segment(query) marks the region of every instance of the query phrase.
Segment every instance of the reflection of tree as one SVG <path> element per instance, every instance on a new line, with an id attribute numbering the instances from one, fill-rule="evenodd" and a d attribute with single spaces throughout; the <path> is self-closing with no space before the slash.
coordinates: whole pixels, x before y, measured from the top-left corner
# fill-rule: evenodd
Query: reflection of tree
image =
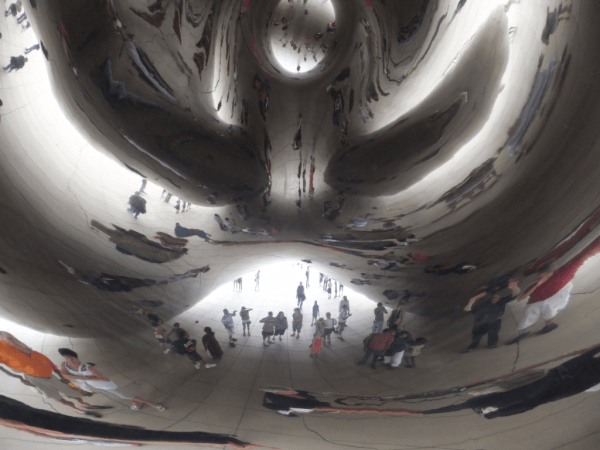
<path id="1" fill-rule="evenodd" d="M 107 227 L 96 220 L 92 220 L 91 225 L 94 228 L 109 236 L 109 241 L 115 244 L 118 251 L 127 255 L 135 256 L 137 258 L 148 262 L 161 264 L 167 262 L 177 259 L 186 254 L 188 250 L 186 248 L 180 249 L 175 249 L 167 248 L 155 242 L 150 240 L 144 235 L 133 230 L 126 230 L 113 224 L 113 230 Z"/>

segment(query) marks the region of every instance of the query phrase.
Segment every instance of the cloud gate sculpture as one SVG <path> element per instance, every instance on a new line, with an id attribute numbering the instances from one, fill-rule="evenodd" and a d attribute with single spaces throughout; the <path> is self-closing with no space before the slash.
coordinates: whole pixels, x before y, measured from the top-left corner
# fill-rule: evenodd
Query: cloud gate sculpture
<path id="1" fill-rule="evenodd" d="M 600 229 L 598 117 L 600 92 L 596 87 L 599 2 L 592 0 L 21 0 L 9 4 L 0 27 L 2 56 L 0 123 L 0 436 L 5 449 L 110 446 L 318 449 L 593 449 L 600 444 L 596 391 L 600 389 L 600 342 L 596 330 Z"/>

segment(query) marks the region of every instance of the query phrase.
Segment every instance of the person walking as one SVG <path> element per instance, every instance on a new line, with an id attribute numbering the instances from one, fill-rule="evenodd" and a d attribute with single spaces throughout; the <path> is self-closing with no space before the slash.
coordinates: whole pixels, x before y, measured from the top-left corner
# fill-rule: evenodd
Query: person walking
<path id="1" fill-rule="evenodd" d="M 343 340 L 342 334 L 345 328 L 347 318 L 351 316 L 347 305 L 345 305 L 339 313 L 338 322 L 338 327 L 337 331 L 338 335 L 338 339 Z"/>
<path id="2" fill-rule="evenodd" d="M 236 314 L 237 311 L 234 311 L 231 315 L 227 309 L 223 309 L 223 315 L 221 321 L 228 333 L 229 337 L 229 344 L 231 347 L 235 347 L 234 342 L 238 340 L 233 337 L 234 333 L 234 325 L 233 318 Z"/>
<path id="3" fill-rule="evenodd" d="M 310 267 L 311 266 L 307 266 L 307 269 L 305 273 L 306 279 L 306 288 L 310 287 L 309 286 Z"/>
<path id="4" fill-rule="evenodd" d="M 296 295 L 298 302 L 298 306 L 301 310 L 302 308 L 303 303 L 306 299 L 304 287 L 300 281 L 298 288 L 297 286 L 297 295 Z"/>
<path id="5" fill-rule="evenodd" d="M 324 344 L 327 345 L 331 345 L 331 335 L 334 331 L 337 323 L 336 319 L 333 319 L 330 312 L 327 312 L 326 314 L 324 334 Z"/>
<path id="6" fill-rule="evenodd" d="M 127 400 L 132 400 L 131 409 L 138 410 L 144 404 L 155 408 L 160 411 L 166 410 L 163 406 L 148 401 L 138 396 L 134 396 L 124 391 L 120 390 L 116 384 L 103 374 L 92 363 L 82 363 L 78 358 L 78 354 L 72 350 L 65 348 L 59 348 L 58 352 L 65 360 L 61 366 L 61 375 L 65 378 L 71 380 L 76 385 L 85 391 L 91 392 L 98 391 L 106 395 L 110 395 Z"/>
<path id="7" fill-rule="evenodd" d="M 318 357 L 318 354 L 322 352 L 323 346 L 323 333 L 320 331 L 316 333 L 310 346 L 309 346 L 311 350 L 310 357 Z"/>
<path id="8" fill-rule="evenodd" d="M 140 196 L 140 192 L 136 191 L 134 194 L 129 197 L 128 203 L 130 206 L 128 211 L 134 214 L 134 218 L 138 218 L 139 214 L 146 214 L 146 200 Z"/>
<path id="9" fill-rule="evenodd" d="M 324 277 L 323 273 L 319 273 L 319 287 L 322 287 L 322 285 Z"/>
<path id="10" fill-rule="evenodd" d="M 204 330 L 205 334 L 202 338 L 202 343 L 209 356 L 214 360 L 218 360 L 222 358 L 223 352 L 218 341 L 217 340 L 214 333 L 210 327 L 205 327 Z"/>
<path id="11" fill-rule="evenodd" d="M 379 302 L 374 310 L 375 318 L 372 329 L 372 334 L 376 334 L 380 333 L 383 328 L 384 320 L 384 314 L 388 314 L 388 312 L 381 302 Z"/>
<path id="12" fill-rule="evenodd" d="M 273 336 L 276 324 L 276 320 L 272 312 L 268 312 L 268 316 L 260 320 L 259 323 L 263 323 L 263 333 L 262 331 L 263 339 L 263 345 L 267 347 L 269 343 L 274 342 L 274 340 L 271 340 L 272 336 Z"/>
<path id="13" fill-rule="evenodd" d="M 255 291 L 258 291 L 259 289 L 260 274 L 260 270 L 258 270 L 255 276 Z"/>
<path id="14" fill-rule="evenodd" d="M 40 48 L 40 44 L 36 44 L 30 47 L 25 49 L 24 54 L 27 54 L 35 50 L 39 50 Z"/>
<path id="15" fill-rule="evenodd" d="M 252 309 L 248 309 L 243 306 L 242 305 L 240 312 L 240 316 L 242 320 L 243 332 L 243 336 L 246 336 L 246 328 L 248 332 L 248 336 L 250 336 L 250 326 L 251 322 L 249 316 L 249 312 L 253 310 Z"/>
<path id="16" fill-rule="evenodd" d="M 319 307 L 317 301 L 315 301 L 315 302 L 312 309 L 312 315 L 311 326 L 313 326 L 315 322 L 316 321 L 317 321 L 319 313 Z"/>
<path id="17" fill-rule="evenodd" d="M 328 294 L 328 299 L 331 299 L 332 287 L 332 281 L 330 278 L 328 282 L 327 290 L 326 290 Z"/>
<path id="18" fill-rule="evenodd" d="M 22 55 L 18 56 L 13 56 L 10 58 L 10 62 L 7 66 L 3 67 L 4 70 L 10 72 L 13 70 L 19 70 L 23 68 L 25 64 L 28 60 L 28 58 Z"/>
<path id="19" fill-rule="evenodd" d="M 355 363 L 358 365 L 366 365 L 370 356 L 374 356 L 371 363 L 371 368 L 375 369 L 378 358 L 386 352 L 388 348 L 394 341 L 393 330 L 386 329 L 381 333 L 373 334 L 369 336 L 363 341 L 364 345 L 365 353 L 362 359 Z"/>
<path id="20" fill-rule="evenodd" d="M 274 336 L 279 336 L 279 340 L 282 341 L 282 336 L 285 332 L 288 327 L 288 320 L 283 311 L 280 311 L 275 319 L 276 321 L 275 331 Z"/>
<path id="21" fill-rule="evenodd" d="M 292 324 L 293 332 L 290 336 L 296 336 L 296 339 L 299 339 L 301 330 L 302 328 L 303 320 L 303 316 L 301 312 L 300 308 L 295 308 L 292 317 Z"/>

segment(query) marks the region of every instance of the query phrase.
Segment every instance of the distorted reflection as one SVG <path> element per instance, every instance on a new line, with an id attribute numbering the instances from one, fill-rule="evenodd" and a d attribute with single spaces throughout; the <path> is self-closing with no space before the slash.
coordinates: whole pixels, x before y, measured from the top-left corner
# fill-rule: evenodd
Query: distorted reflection
<path id="1" fill-rule="evenodd" d="M 178 444 L 240 448 L 322 449 L 471 448 L 597 448 L 595 393 L 600 385 L 597 300 L 600 204 L 596 189 L 600 162 L 597 146 L 599 2 L 592 0 L 485 0 L 129 0 L 93 2 L 19 0 L 7 3 L 1 27 L 0 144 L 0 419 L 4 449 L 71 444 L 167 447 Z"/>

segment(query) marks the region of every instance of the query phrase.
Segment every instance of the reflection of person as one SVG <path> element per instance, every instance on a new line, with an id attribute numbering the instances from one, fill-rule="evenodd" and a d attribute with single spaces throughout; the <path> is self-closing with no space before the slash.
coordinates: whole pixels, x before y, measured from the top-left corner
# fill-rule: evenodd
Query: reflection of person
<path id="1" fill-rule="evenodd" d="M 339 304 L 339 309 L 340 313 L 343 309 L 345 305 L 346 306 L 348 310 L 348 312 L 350 312 L 350 308 L 349 301 L 347 298 L 347 296 L 343 296 L 343 297 Z"/>
<path id="2" fill-rule="evenodd" d="M 501 318 L 504 313 L 506 305 L 513 300 L 520 292 L 516 279 L 511 279 L 508 285 L 512 293 L 501 298 L 497 293 L 492 298 L 474 306 L 473 305 L 478 299 L 487 295 L 486 291 L 471 298 L 464 310 L 470 312 L 474 315 L 474 322 L 472 330 L 473 336 L 470 343 L 465 352 L 471 351 L 478 346 L 482 338 L 487 334 L 488 336 L 488 347 L 493 348 L 497 347 L 501 325 Z"/>
<path id="3" fill-rule="evenodd" d="M 337 328 L 338 337 L 340 340 L 344 340 L 342 336 L 342 334 L 345 328 L 347 318 L 351 316 L 349 309 L 347 305 L 344 305 L 342 309 L 339 313 L 338 322 L 338 330 Z"/>
<path id="4" fill-rule="evenodd" d="M 373 323 L 372 334 L 380 333 L 383 327 L 384 321 L 384 314 L 388 314 L 388 312 L 381 302 L 379 302 L 374 310 L 375 319 Z"/>
<path id="5" fill-rule="evenodd" d="M 206 334 L 203 336 L 202 341 L 204 348 L 207 352 L 211 356 L 213 360 L 218 360 L 222 358 L 223 352 L 216 338 L 214 333 L 210 327 L 205 327 L 204 330 Z"/>
<path id="6" fill-rule="evenodd" d="M 263 323 L 263 333 L 262 331 L 263 339 L 263 345 L 268 347 L 268 343 L 274 342 L 275 341 L 270 339 L 273 335 L 275 329 L 276 321 L 275 317 L 273 317 L 273 312 L 268 312 L 268 316 L 260 320 L 259 323 Z"/>
<path id="7" fill-rule="evenodd" d="M 394 335 L 394 340 L 388 348 L 384 354 L 384 363 L 389 369 L 393 369 L 399 367 L 402 362 L 406 344 L 410 338 L 410 333 L 403 331 L 396 331 Z"/>
<path id="8" fill-rule="evenodd" d="M 303 303 L 306 299 L 304 287 L 300 281 L 298 288 L 297 286 L 297 295 L 296 295 L 298 302 L 298 306 L 301 310 L 302 308 Z"/>
<path id="9" fill-rule="evenodd" d="M 282 341 L 282 335 L 284 334 L 288 327 L 288 320 L 283 311 L 280 311 L 275 319 L 276 323 L 274 336 L 279 336 L 279 340 Z"/>
<path id="10" fill-rule="evenodd" d="M 309 279 L 310 271 L 309 273 L 310 267 L 311 266 L 308 266 L 305 274 L 306 276 L 306 288 L 310 287 L 309 286 Z"/>
<path id="11" fill-rule="evenodd" d="M 311 351 L 310 353 L 310 357 L 317 357 L 320 352 L 321 354 L 323 347 L 323 335 L 322 331 L 318 331 L 315 335 L 312 342 L 310 346 Z M 324 319 L 319 319 L 320 322 Z"/>
<path id="12" fill-rule="evenodd" d="M 292 317 L 292 324 L 293 332 L 291 335 L 292 337 L 296 335 L 296 338 L 299 339 L 303 321 L 303 316 L 300 310 L 300 308 L 295 308 Z"/>
<path id="13" fill-rule="evenodd" d="M 258 270 L 255 276 L 255 291 L 257 291 L 259 290 L 260 274 L 260 270 Z"/>
<path id="14" fill-rule="evenodd" d="M 77 386 L 86 391 L 91 392 L 98 391 L 132 401 L 131 409 L 138 410 L 142 404 L 146 404 L 155 408 L 160 411 L 165 411 L 164 407 L 160 405 L 152 403 L 140 397 L 135 397 L 123 391 L 119 390 L 117 385 L 99 371 L 93 364 L 80 362 L 77 353 L 67 348 L 59 348 L 59 353 L 65 358 L 66 362 L 61 364 L 61 375 L 66 378 L 72 380 Z"/>
<path id="15" fill-rule="evenodd" d="M 325 321 L 326 325 L 324 331 L 325 344 L 330 346 L 331 342 L 331 335 L 334 331 L 335 327 L 337 323 L 336 319 L 331 318 L 331 313 L 327 311 Z"/>
<path id="16" fill-rule="evenodd" d="M 558 312 L 567 306 L 573 286 L 571 282 L 576 273 L 586 260 L 600 252 L 600 237 L 591 243 L 576 256 L 556 271 L 547 271 L 546 266 L 542 267 L 536 279 L 536 283 L 525 290 L 518 301 L 529 297 L 528 304 L 524 311 L 521 321 L 518 326 L 519 335 L 508 343 L 513 344 L 518 342 L 530 333 L 531 329 L 541 315 L 545 320 L 545 325 L 539 333 L 544 334 L 554 330 L 559 326 L 554 321 Z"/>
<path id="17" fill-rule="evenodd" d="M 243 332 L 243 336 L 246 336 L 246 328 L 248 332 L 248 336 L 250 336 L 250 326 L 251 322 L 249 316 L 249 312 L 253 310 L 252 309 L 248 309 L 243 306 L 242 305 L 240 312 L 240 316 L 242 320 Z"/>
<path id="18" fill-rule="evenodd" d="M 166 329 L 162 325 L 162 321 L 157 322 L 153 322 L 152 325 L 154 334 L 161 348 L 165 354 L 169 353 L 170 349 L 164 345 L 172 343 L 167 337 L 167 333 Z"/>
<path id="19" fill-rule="evenodd" d="M 317 302 L 316 300 L 313 306 L 312 313 L 311 327 L 312 326 L 313 326 L 315 322 L 318 318 L 319 312 L 319 307 Z"/>
<path id="20" fill-rule="evenodd" d="M 385 353 L 394 340 L 394 330 L 386 329 L 381 333 L 375 334 L 375 333 L 369 336 L 363 341 L 365 348 L 365 353 L 362 359 L 355 363 L 359 365 L 366 365 L 369 357 L 373 356 L 370 368 L 375 369 L 377 360 L 379 356 Z"/>
<path id="21" fill-rule="evenodd" d="M 406 368 L 416 368 L 415 357 L 421 354 L 421 352 L 425 347 L 427 343 L 427 339 L 422 337 L 415 340 L 409 340 L 407 343 L 404 358 L 406 364 L 405 365 Z"/>
<path id="22" fill-rule="evenodd" d="M 139 191 L 137 191 L 129 197 L 128 203 L 130 206 L 129 211 L 133 213 L 136 220 L 140 213 L 141 214 L 146 214 L 146 200 L 141 197 Z"/>
<path id="23" fill-rule="evenodd" d="M 237 341 L 238 340 L 233 337 L 234 333 L 234 325 L 233 318 L 236 314 L 236 311 L 230 314 L 228 310 L 224 308 L 223 312 L 223 316 L 221 320 L 221 321 L 228 333 L 230 345 L 235 341 Z"/>
<path id="24" fill-rule="evenodd" d="M 18 70 L 23 68 L 28 59 L 22 55 L 16 57 L 14 56 L 10 58 L 10 62 L 7 66 L 3 67 L 4 70 L 10 72 L 13 70 Z"/>
<path id="25" fill-rule="evenodd" d="M 403 305 L 400 301 L 394 310 L 393 310 L 388 319 L 387 323 L 388 327 L 397 330 L 402 330 L 403 326 L 402 326 L 404 315 L 403 309 Z"/>
<path id="26" fill-rule="evenodd" d="M 87 414 L 86 412 L 78 408 L 74 404 L 62 397 L 76 398 L 81 407 L 88 409 L 100 409 L 101 407 L 91 405 L 83 401 L 84 394 L 68 386 L 68 381 L 62 376 L 57 367 L 52 361 L 42 354 L 34 351 L 11 334 L 7 332 L 0 331 L 0 363 L 19 373 L 19 378 L 23 384 L 36 388 L 38 392 L 46 398 L 54 400 L 72 409 L 80 414 Z M 54 373 L 58 378 L 54 377 Z"/>
<path id="27" fill-rule="evenodd" d="M 185 330 L 177 330 L 177 338 L 172 344 L 172 349 L 178 354 L 183 356 L 184 354 L 189 359 L 196 369 L 200 369 L 202 366 L 202 359 L 201 355 L 197 352 L 196 347 L 196 339 L 190 340 Z M 216 364 L 205 364 L 205 368 L 209 369 L 216 366 Z"/>
<path id="28" fill-rule="evenodd" d="M 476 412 L 483 415 L 486 419 L 509 416 L 526 412 L 546 403 L 552 402 L 567 398 L 585 391 L 593 391 L 600 381 L 600 347 L 596 347 L 548 371 L 545 376 L 530 383 L 505 392 L 497 392 L 473 398 L 459 404 L 422 412 L 424 414 L 433 414 L 453 412 L 471 408 Z"/>

